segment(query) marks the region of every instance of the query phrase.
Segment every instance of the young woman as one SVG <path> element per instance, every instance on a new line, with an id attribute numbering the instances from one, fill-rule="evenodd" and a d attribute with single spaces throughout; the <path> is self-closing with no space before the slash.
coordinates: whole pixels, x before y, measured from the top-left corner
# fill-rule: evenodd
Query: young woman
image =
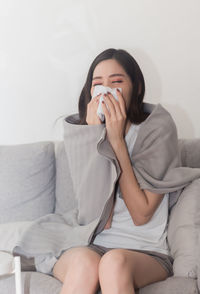
<path id="1" fill-rule="evenodd" d="M 103 294 L 115 294 L 119 293 L 134 294 L 135 290 L 151 283 L 163 280 L 173 274 L 172 267 L 173 260 L 169 254 L 166 237 L 166 230 L 168 218 L 168 194 L 156 194 L 146 190 L 141 190 L 134 173 L 130 157 L 141 123 L 145 121 L 149 114 L 144 112 L 143 105 L 143 99 L 145 91 L 145 85 L 142 73 L 136 61 L 127 51 L 111 49 L 104 51 L 95 58 L 89 70 L 86 82 L 81 93 L 79 101 L 79 110 L 80 124 L 94 125 L 103 123 L 97 115 L 97 110 L 99 103 L 100 95 L 92 99 L 94 88 L 97 85 L 113 88 L 121 88 L 123 92 L 117 92 L 118 101 L 110 94 L 105 95 L 102 107 L 104 112 L 107 137 L 118 160 L 121 170 L 115 202 L 109 219 L 103 231 L 96 236 L 88 246 L 70 248 L 62 254 L 53 269 L 54 276 L 64 283 L 60 294 L 95 294 L 100 287 Z M 124 198 L 118 198 L 121 192 Z"/>

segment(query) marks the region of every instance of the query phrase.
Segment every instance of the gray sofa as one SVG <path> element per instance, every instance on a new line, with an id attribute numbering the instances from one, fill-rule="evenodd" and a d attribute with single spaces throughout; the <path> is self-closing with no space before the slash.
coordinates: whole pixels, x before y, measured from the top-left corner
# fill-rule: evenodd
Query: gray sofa
<path id="1" fill-rule="evenodd" d="M 63 213 L 75 207 L 76 203 L 72 196 L 72 188 L 70 175 L 68 169 L 63 141 L 57 141 L 55 142 L 38 142 L 20 145 L 0 146 L 0 199 L 1 203 L 0 210 L 0 251 L 11 252 L 23 232 L 30 223 L 36 219 L 48 213 Z M 200 179 L 197 179 L 185 188 L 181 194 L 177 203 L 172 209 L 169 220 L 168 233 L 168 240 L 172 256 L 174 257 L 174 276 L 162 281 L 146 286 L 138 291 L 139 294 L 188 294 L 199 293 L 200 285 L 200 244 L 199 240 L 200 226 Z M 62 285 L 59 281 L 51 276 L 35 271 L 34 260 L 22 257 L 22 281 L 24 294 L 55 294 L 59 293 Z M 179 147 L 183 167 L 200 168 L 200 139 L 179 139 Z M 0 294 L 15 294 L 15 283 L 13 275 L 0 276 Z M 101 293 L 100 288 L 98 293 Z"/>

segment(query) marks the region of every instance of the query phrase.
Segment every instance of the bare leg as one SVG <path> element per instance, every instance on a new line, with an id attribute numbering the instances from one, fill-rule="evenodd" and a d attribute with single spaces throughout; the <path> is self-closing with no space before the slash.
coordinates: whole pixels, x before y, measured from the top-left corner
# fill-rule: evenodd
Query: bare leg
<path id="1" fill-rule="evenodd" d="M 103 255 L 99 264 L 99 280 L 102 292 L 102 294 L 117 294 L 119 293 L 134 294 L 136 289 L 143 287 L 151 283 L 163 280 L 167 278 L 168 274 L 160 264 L 152 257 L 148 255 L 138 252 L 131 251 L 126 249 L 112 249 Z"/>
<path id="2" fill-rule="evenodd" d="M 98 267 L 101 257 L 98 253 L 86 247 L 74 247 L 76 248 L 71 248 L 65 252 L 61 256 L 58 261 L 55 265 L 53 271 L 54 276 L 58 279 L 63 282 L 63 286 L 61 290 L 60 294 L 95 294 L 99 286 L 98 273 Z"/>

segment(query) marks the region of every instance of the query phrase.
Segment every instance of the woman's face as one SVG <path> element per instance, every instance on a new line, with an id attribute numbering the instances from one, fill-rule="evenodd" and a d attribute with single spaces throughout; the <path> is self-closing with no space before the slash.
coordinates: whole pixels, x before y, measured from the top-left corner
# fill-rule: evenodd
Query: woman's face
<path id="1" fill-rule="evenodd" d="M 95 84 L 96 85 L 102 85 L 106 87 L 115 88 L 119 87 L 122 88 L 122 94 L 124 98 L 126 106 L 126 110 L 127 110 L 129 106 L 132 93 L 132 88 L 133 88 L 131 79 L 130 78 L 125 71 L 121 65 L 114 59 L 109 59 L 101 62 L 95 67 L 93 74 L 91 90 L 91 96 L 92 96 Z"/>

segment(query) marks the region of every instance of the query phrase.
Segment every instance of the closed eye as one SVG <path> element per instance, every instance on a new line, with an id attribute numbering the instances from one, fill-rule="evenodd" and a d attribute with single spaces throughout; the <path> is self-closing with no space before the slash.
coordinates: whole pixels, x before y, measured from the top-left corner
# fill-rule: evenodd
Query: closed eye
<path id="1" fill-rule="evenodd" d="M 124 81 L 119 80 L 121 81 L 114 81 L 111 83 L 122 83 Z M 98 84 L 95 84 L 92 86 L 101 85 L 99 82 Z"/>

